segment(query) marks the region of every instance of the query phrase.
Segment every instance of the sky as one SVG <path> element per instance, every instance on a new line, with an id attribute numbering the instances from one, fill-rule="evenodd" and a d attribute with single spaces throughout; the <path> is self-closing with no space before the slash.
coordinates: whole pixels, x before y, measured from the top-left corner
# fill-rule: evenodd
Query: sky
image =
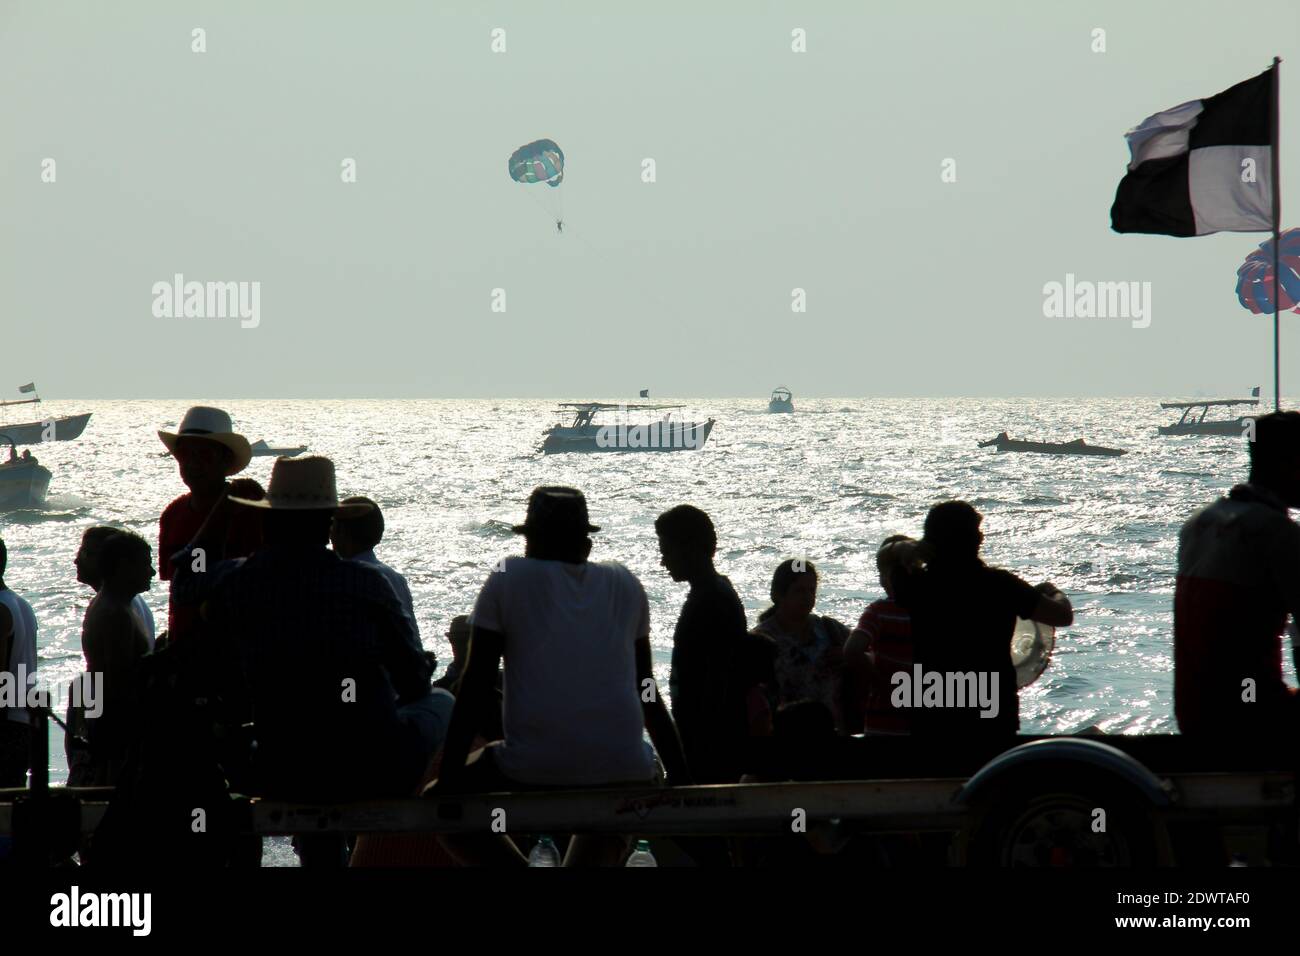
<path id="1" fill-rule="evenodd" d="M 1229 88 L 1281 58 L 1283 227 L 1295 224 L 1300 163 L 1300 6 L 1294 0 L 1046 3 L 1034 2 L 559 3 L 85 2 L 2 0 L 0 25 L 0 398 L 33 379 L 45 398 L 611 398 L 632 396 L 763 397 L 779 382 L 801 397 L 1235 395 L 1272 383 L 1272 317 L 1252 316 L 1235 299 L 1236 267 L 1268 234 L 1238 232 L 1191 239 L 1114 234 L 1108 212 L 1129 157 L 1123 133 L 1152 113 Z M 1083 281 L 1150 283 L 1150 322 L 1045 317 L 1044 284 Z M 258 318 L 160 316 L 154 284 L 190 281 L 258 283 Z M 566 177 L 560 189 L 514 183 L 506 172 L 512 150 L 543 137 L 565 149 Z M 1300 316 L 1284 313 L 1282 391 L 1300 394 Z M 563 234 L 547 205 L 562 203 Z"/>

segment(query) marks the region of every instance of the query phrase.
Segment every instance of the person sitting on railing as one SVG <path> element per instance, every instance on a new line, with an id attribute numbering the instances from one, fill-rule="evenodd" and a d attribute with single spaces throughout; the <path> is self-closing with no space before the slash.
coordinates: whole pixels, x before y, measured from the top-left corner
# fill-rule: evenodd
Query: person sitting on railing
<path id="1" fill-rule="evenodd" d="M 488 575 L 471 614 L 473 636 L 438 780 L 425 792 L 433 798 L 449 793 L 650 785 L 656 777 L 655 752 L 642 736 L 647 729 L 672 784 L 691 783 L 674 724 L 653 680 L 648 601 L 639 580 L 620 563 L 588 561 L 593 531 L 583 493 L 571 488 L 539 487 L 530 496 L 525 523 L 512 529 L 525 537 L 525 556 L 504 558 Z M 444 845 L 465 864 L 525 865 L 524 857 L 506 834 L 446 835 Z M 470 746 L 503 657 L 505 665 L 504 740 L 470 754 Z M 623 837 L 575 837 L 566 864 L 620 863 L 628 845 Z"/>
<path id="2" fill-rule="evenodd" d="M 449 692 L 430 688 L 431 666 L 390 583 L 378 570 L 356 561 L 345 561 L 326 547 L 335 511 L 350 517 L 366 509 L 361 505 L 339 506 L 332 461 L 317 456 L 276 460 L 265 500 L 222 497 L 194 541 L 177 554 L 172 597 L 203 604 L 203 614 L 239 658 L 256 722 L 258 776 L 262 794 L 288 799 L 341 800 L 408 795 L 442 741 L 453 701 Z M 201 570 L 186 556 L 225 536 L 234 508 L 263 511 L 264 544 L 250 559 L 220 561 Z M 338 834 L 300 841 L 304 865 L 343 865 L 347 855 Z"/>
<path id="3" fill-rule="evenodd" d="M 379 505 L 368 497 L 355 496 L 343 499 L 342 505 L 364 505 L 368 510 L 359 517 L 343 518 L 336 514 L 330 530 L 330 539 L 334 551 L 344 560 L 354 560 L 375 568 L 388 580 L 409 618 L 418 642 L 419 631 L 409 584 L 402 574 L 379 559 L 375 554 L 375 549 L 383 539 L 385 527 L 383 515 Z"/>

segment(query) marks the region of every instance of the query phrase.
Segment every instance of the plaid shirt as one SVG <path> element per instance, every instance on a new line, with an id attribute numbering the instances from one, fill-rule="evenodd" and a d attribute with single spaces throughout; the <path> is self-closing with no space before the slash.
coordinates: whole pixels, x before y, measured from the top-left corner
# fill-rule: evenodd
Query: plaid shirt
<path id="1" fill-rule="evenodd" d="M 218 561 L 204 572 L 194 572 L 184 550 L 174 556 L 173 602 L 204 605 L 204 615 L 238 654 L 254 713 L 261 760 L 276 778 L 303 792 L 315 792 L 350 776 L 349 769 L 382 767 L 401 732 L 396 707 L 429 693 L 431 672 L 412 623 L 387 579 L 371 566 L 341 559 L 326 547 L 266 548 L 247 559 Z"/>

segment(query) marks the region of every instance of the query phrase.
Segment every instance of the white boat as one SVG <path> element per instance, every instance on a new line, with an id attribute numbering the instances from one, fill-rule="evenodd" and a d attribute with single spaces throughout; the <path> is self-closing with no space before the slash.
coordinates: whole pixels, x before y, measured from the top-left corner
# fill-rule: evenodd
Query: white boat
<path id="1" fill-rule="evenodd" d="M 778 386 L 772 393 L 769 402 L 768 413 L 793 413 L 794 409 L 792 401 L 792 392 L 783 386 Z"/>
<path id="2" fill-rule="evenodd" d="M 90 417 L 90 413 L 40 421 L 9 424 L 0 421 L 0 430 L 10 443 L 19 445 L 38 444 L 48 440 L 66 441 L 78 438 L 83 432 Z M 41 399 L 35 392 L 35 386 L 32 384 L 21 387 L 20 392 L 30 392 L 34 394 L 33 398 L 0 402 L 0 407 L 41 403 Z"/>
<path id="3" fill-rule="evenodd" d="M 661 452 L 699 449 L 706 443 L 716 420 L 711 418 L 701 424 L 672 419 L 672 410 L 684 407 L 680 405 L 629 405 L 587 402 L 583 403 L 561 403 L 559 410 L 562 414 L 574 416 L 569 424 L 558 424 L 547 430 L 541 450 L 545 454 L 575 452 Z M 653 422 L 632 424 L 627 421 L 625 412 L 629 411 L 668 410 L 663 419 Z M 598 425 L 593 421 L 597 415 L 612 410 L 622 413 L 615 421 Z"/>
<path id="4" fill-rule="evenodd" d="M 1161 409 L 1182 409 L 1182 415 L 1176 424 L 1158 427 L 1159 435 L 1223 436 L 1243 438 L 1254 416 L 1241 416 L 1228 419 L 1205 419 L 1210 407 L 1245 405 L 1258 405 L 1258 398 L 1243 399 L 1223 399 L 1183 402 L 1161 402 Z"/>
<path id="5" fill-rule="evenodd" d="M 265 440 L 258 440 L 250 445 L 253 457 L 275 456 L 280 457 L 293 457 L 307 450 L 307 446 L 295 446 L 291 447 L 277 446 L 269 446 Z"/>
<path id="6" fill-rule="evenodd" d="M 44 507 L 52 475 L 50 471 L 43 466 L 28 451 L 22 456 L 17 455 L 15 446 L 10 443 L 8 460 L 0 461 L 0 510 L 12 510 Z M 0 441 L 5 436 L 0 433 Z"/>

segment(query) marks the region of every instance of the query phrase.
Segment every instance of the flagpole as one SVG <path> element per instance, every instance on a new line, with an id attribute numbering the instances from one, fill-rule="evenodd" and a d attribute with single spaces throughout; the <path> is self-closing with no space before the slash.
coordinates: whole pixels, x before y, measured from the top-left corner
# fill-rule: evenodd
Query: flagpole
<path id="1" fill-rule="evenodd" d="M 1279 80 L 1280 58 L 1274 57 L 1272 72 L 1272 110 L 1270 135 L 1271 147 L 1273 241 L 1274 356 L 1275 388 L 1275 411 L 1280 411 L 1280 231 L 1281 211 L 1280 188 L 1280 84 Z"/>

